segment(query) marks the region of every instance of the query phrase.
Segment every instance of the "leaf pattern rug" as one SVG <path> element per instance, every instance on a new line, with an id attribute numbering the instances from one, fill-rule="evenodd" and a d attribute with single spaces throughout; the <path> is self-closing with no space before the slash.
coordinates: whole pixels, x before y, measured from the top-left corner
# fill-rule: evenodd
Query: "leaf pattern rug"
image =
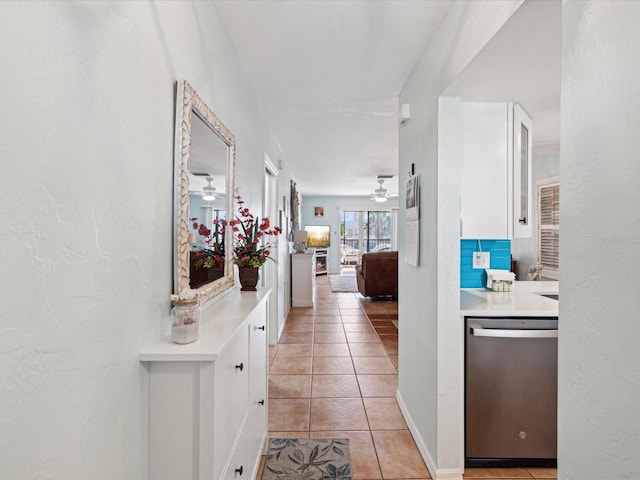
<path id="1" fill-rule="evenodd" d="M 262 480 L 275 480 L 279 479 L 296 480 L 319 480 L 340 479 L 351 480 L 352 476 L 350 461 L 349 444 L 348 439 L 288 439 L 272 438 L 270 442 L 263 474 Z"/>

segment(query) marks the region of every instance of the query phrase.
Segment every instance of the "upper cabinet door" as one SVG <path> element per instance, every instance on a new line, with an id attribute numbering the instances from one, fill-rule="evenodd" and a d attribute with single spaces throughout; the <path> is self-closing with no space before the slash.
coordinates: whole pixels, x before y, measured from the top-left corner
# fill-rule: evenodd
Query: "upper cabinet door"
<path id="1" fill-rule="evenodd" d="M 461 178 L 461 237 L 467 239 L 499 239 L 511 237 L 511 228 L 512 206 L 509 201 L 511 194 L 511 184 L 510 179 L 511 167 L 509 134 L 511 105 L 507 103 L 461 102 L 461 111 L 463 146 L 463 156 Z"/>
<path id="2" fill-rule="evenodd" d="M 532 236 L 532 206 L 531 195 L 532 173 L 532 139 L 533 131 L 532 120 L 518 104 L 513 106 L 513 131 L 514 151 L 513 174 L 514 178 L 513 185 L 513 196 L 514 202 L 513 217 L 513 238 L 526 238 Z"/>
<path id="3" fill-rule="evenodd" d="M 531 237 L 532 208 L 531 197 L 532 155 L 532 121 L 520 106 L 507 102 L 460 102 L 461 132 L 463 138 L 461 182 L 461 239 L 506 239 Z"/>

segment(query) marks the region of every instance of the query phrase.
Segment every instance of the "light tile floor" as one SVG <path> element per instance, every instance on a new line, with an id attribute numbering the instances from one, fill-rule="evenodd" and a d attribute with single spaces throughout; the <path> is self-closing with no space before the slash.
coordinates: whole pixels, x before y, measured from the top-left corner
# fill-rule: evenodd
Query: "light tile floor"
<path id="1" fill-rule="evenodd" d="M 421 457 L 396 401 L 398 357 L 397 302 L 365 298 L 357 293 L 331 293 L 328 276 L 316 277 L 316 292 L 313 308 L 291 308 L 279 345 L 270 347 L 269 396 L 269 437 L 307 438 L 339 437 L 349 439 L 354 479 L 370 480 L 387 479 L 426 479 L 431 477 Z M 464 479 L 556 479 L 556 469 L 466 469 Z M 257 479 L 262 476 L 262 464 Z"/>

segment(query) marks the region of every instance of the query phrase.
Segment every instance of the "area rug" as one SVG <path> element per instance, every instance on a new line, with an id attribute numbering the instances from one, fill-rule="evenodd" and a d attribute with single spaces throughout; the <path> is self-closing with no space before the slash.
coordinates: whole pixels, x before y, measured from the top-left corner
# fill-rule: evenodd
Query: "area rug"
<path id="1" fill-rule="evenodd" d="M 350 480 L 352 475 L 351 470 L 349 447 L 348 439 L 310 439 L 306 438 L 300 439 L 290 439 L 272 438 L 270 442 L 262 477 L 262 480 L 297 479 L 311 480 L 332 479 L 339 479 Z"/>
<path id="2" fill-rule="evenodd" d="M 330 275 L 329 278 L 330 283 L 332 292 L 358 292 L 357 283 L 355 273 L 352 275 Z"/>

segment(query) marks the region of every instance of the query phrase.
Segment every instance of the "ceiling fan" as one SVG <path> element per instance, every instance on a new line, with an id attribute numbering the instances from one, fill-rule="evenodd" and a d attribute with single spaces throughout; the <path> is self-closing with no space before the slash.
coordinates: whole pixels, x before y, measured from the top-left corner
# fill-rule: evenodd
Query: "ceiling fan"
<path id="1" fill-rule="evenodd" d="M 385 178 L 393 178 L 390 176 L 377 176 L 377 182 L 379 183 L 379 187 L 375 189 L 371 196 L 371 200 L 373 200 L 380 203 L 385 202 L 393 195 L 389 194 L 387 189 L 383 187 L 383 185 Z"/>
<path id="2" fill-rule="evenodd" d="M 211 185 L 213 178 L 207 175 L 206 180 L 208 183 L 208 185 L 203 187 L 202 191 L 203 191 L 202 199 L 206 201 L 210 201 L 215 200 L 216 196 L 216 188 Z"/>
<path id="3" fill-rule="evenodd" d="M 191 172 L 190 177 L 190 188 L 189 195 L 200 196 L 205 201 L 212 201 L 216 199 L 226 197 L 226 193 L 218 189 L 211 184 L 215 180 L 214 175 L 209 173 Z M 206 180 L 207 185 L 202 186 Z"/>

